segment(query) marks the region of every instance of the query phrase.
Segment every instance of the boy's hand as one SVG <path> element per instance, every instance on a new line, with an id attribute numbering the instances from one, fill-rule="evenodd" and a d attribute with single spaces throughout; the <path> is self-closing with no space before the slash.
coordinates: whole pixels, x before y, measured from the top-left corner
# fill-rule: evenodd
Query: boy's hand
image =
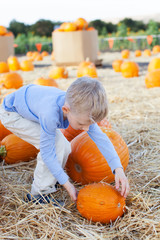
<path id="1" fill-rule="evenodd" d="M 64 184 L 63 185 L 65 189 L 66 189 L 70 196 L 72 201 L 76 202 L 78 193 L 77 189 L 75 188 L 73 184 L 72 184 L 68 181 Z"/>
<path id="2" fill-rule="evenodd" d="M 125 197 L 126 198 L 130 190 L 130 189 L 127 177 L 126 177 L 124 172 L 122 168 L 118 168 L 116 169 L 115 170 L 115 179 L 116 189 L 118 190 L 120 186 L 120 182 L 121 184 L 121 195 Z"/>

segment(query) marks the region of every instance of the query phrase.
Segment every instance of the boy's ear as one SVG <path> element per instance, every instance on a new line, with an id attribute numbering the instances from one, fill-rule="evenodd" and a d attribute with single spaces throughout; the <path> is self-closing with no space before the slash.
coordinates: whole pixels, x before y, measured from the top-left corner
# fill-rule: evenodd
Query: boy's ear
<path id="1" fill-rule="evenodd" d="M 62 108 L 62 110 L 64 114 L 68 114 L 70 111 L 70 110 L 69 106 L 65 105 L 63 105 Z"/>

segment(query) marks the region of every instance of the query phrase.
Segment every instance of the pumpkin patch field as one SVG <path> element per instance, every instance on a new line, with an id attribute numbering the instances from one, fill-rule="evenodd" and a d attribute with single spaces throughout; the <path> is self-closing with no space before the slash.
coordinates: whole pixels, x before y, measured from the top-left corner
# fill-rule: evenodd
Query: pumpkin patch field
<path id="1" fill-rule="evenodd" d="M 5 162 L 5 157 L 0 156 L 0 239 L 23 239 L 28 240 L 45 239 L 64 240 L 68 239 L 107 240 L 126 240 L 131 239 L 138 240 L 149 239 L 156 240 L 160 239 L 160 66 L 159 62 L 160 56 L 160 52 L 146 56 L 142 50 L 137 58 L 134 51 L 127 52 L 127 58 L 119 52 L 110 52 L 100 53 L 98 58 L 102 60 L 102 66 L 95 66 L 91 62 L 85 70 L 77 66 L 69 66 L 61 68 L 56 67 L 53 55 L 43 54 L 43 58 L 26 57 L 28 56 L 17 57 L 18 63 L 18 67 L 15 71 L 8 68 L 2 73 L 0 73 L 0 101 L 2 104 L 4 96 L 16 90 L 23 85 L 32 83 L 36 84 L 54 86 L 66 91 L 71 83 L 80 75 L 92 73 L 92 77 L 98 77 L 99 81 L 103 84 L 107 93 L 109 105 L 109 114 L 105 123 L 99 123 L 100 127 L 108 129 L 103 131 L 112 133 L 115 148 L 119 153 L 122 141 L 125 155 L 121 153 L 126 175 L 128 177 L 130 186 L 130 192 L 126 199 L 122 199 L 119 193 L 115 192 L 114 176 L 112 175 L 108 184 L 113 187 L 108 187 L 105 182 L 104 176 L 91 186 L 90 180 L 84 181 L 82 186 L 78 181 L 74 183 L 79 192 L 77 203 L 73 203 L 62 186 L 58 186 L 57 192 L 54 193 L 55 199 L 62 200 L 66 204 L 62 207 L 56 207 L 51 204 L 47 204 L 25 203 L 24 198 L 25 194 L 29 193 L 33 178 L 33 174 L 36 163 L 36 159 L 37 149 L 33 149 L 34 153 L 30 161 L 19 161 L 26 148 L 20 147 L 20 152 L 14 162 L 15 153 L 13 147 L 11 152 L 12 164 Z M 73 134 L 69 132 L 64 132 L 76 149 L 75 139 L 80 136 L 85 138 L 91 144 L 87 138 L 86 133 L 77 132 Z M 6 141 L 12 133 L 2 129 L 6 132 L 0 134 L 0 146 L 7 143 Z M 72 154 L 69 161 L 76 155 L 76 159 L 83 154 L 80 147 L 76 153 Z M 69 174 L 70 177 L 74 175 L 72 182 L 77 179 L 74 173 L 76 169 L 70 169 Z M 96 172 L 96 166 L 95 168 L 94 177 L 105 166 L 101 165 Z M 94 145 L 90 149 L 90 157 L 92 161 L 92 151 L 96 152 Z M 14 145 L 16 150 L 16 140 L 12 140 Z M 14 72 L 14 81 L 10 80 Z M 81 170 L 81 165 L 77 169 L 79 173 Z M 88 161 L 85 161 L 85 167 L 87 168 Z M 150 67 L 148 72 L 149 64 L 152 60 Z M 75 138 L 77 134 L 82 134 Z M 86 180 L 89 175 L 87 172 Z"/>

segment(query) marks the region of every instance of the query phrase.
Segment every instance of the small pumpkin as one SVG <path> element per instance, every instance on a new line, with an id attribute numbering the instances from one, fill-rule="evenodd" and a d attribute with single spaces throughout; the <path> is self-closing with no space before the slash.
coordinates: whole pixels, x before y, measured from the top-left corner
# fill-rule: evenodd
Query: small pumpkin
<path id="1" fill-rule="evenodd" d="M 93 27 L 89 27 L 85 30 L 90 31 L 92 31 L 97 30 Z"/>
<path id="2" fill-rule="evenodd" d="M 2 36 L 6 34 L 7 32 L 7 31 L 6 27 L 2 26 L 0 26 L 0 36 Z"/>
<path id="3" fill-rule="evenodd" d="M 32 58 L 33 52 L 32 51 L 28 51 L 26 55 L 26 56 L 30 58 L 31 56 Z"/>
<path id="4" fill-rule="evenodd" d="M 57 87 L 58 89 L 58 85 L 54 79 L 50 78 L 45 78 L 41 77 L 37 79 L 34 83 L 38 85 L 48 86 Z"/>
<path id="5" fill-rule="evenodd" d="M 34 70 L 34 66 L 32 62 L 33 61 L 27 60 L 23 60 L 20 64 L 21 70 L 24 71 L 33 71 Z"/>
<path id="6" fill-rule="evenodd" d="M 148 66 L 148 72 L 150 72 L 156 69 L 160 69 L 160 58 L 153 58 L 150 62 Z"/>
<path id="7" fill-rule="evenodd" d="M 0 140 L 1 142 L 3 138 L 12 133 L 13 132 L 11 132 L 7 129 L 5 128 L 1 121 L 0 122 Z"/>
<path id="8" fill-rule="evenodd" d="M 89 61 L 85 61 L 81 63 L 78 67 L 77 73 L 77 77 L 90 76 L 88 77 L 97 78 L 98 76 L 97 71 L 95 66 L 94 63 L 93 63 Z"/>
<path id="9" fill-rule="evenodd" d="M 109 183 L 114 181 L 114 175 L 111 170 L 106 160 L 99 150 L 95 143 L 92 140 L 86 132 L 83 132 L 80 134 L 71 141 L 71 152 L 68 158 L 66 165 L 66 169 L 68 174 L 72 180 L 78 183 L 85 184 L 94 182 L 98 182 L 104 180 Z M 129 153 L 128 148 L 126 144 L 122 138 L 117 132 L 110 128 L 100 127 L 103 132 L 108 136 L 114 147 L 121 161 L 121 163 L 125 171 L 129 161 Z"/>
<path id="10" fill-rule="evenodd" d="M 112 66 L 115 72 L 121 72 L 121 66 L 123 62 L 123 60 L 121 60 L 117 59 L 119 60 L 115 60 L 112 62 Z"/>
<path id="11" fill-rule="evenodd" d="M 36 56 L 35 59 L 37 61 L 42 61 L 43 60 L 43 56 L 40 54 Z"/>
<path id="12" fill-rule="evenodd" d="M 6 33 L 5 36 L 14 36 L 13 32 L 10 31 Z"/>
<path id="13" fill-rule="evenodd" d="M 154 70 L 150 72 L 147 73 L 145 77 L 145 84 L 147 88 L 160 87 L 160 69 L 155 69 L 157 70 Z"/>
<path id="14" fill-rule="evenodd" d="M 145 49 L 143 53 L 145 57 L 150 56 L 151 56 L 151 50 L 149 49 Z"/>
<path id="15" fill-rule="evenodd" d="M 130 51 L 128 49 L 124 49 L 126 50 L 121 51 L 121 55 L 123 59 L 128 59 L 130 55 Z"/>
<path id="16" fill-rule="evenodd" d="M 81 189 L 78 194 L 77 201 L 77 208 L 80 214 L 87 219 L 93 221 L 93 222 L 110 223 L 111 221 L 115 221 L 118 217 L 120 217 L 124 214 L 125 210 L 125 198 L 112 186 L 108 184 L 104 183 L 94 183 L 89 185 L 88 185 Z"/>
<path id="17" fill-rule="evenodd" d="M 135 77 L 139 76 L 139 67 L 137 63 L 130 61 L 126 61 L 128 62 L 123 62 L 121 66 L 121 72 L 123 77 L 128 78 Z"/>
<path id="18" fill-rule="evenodd" d="M 42 51 L 41 56 L 44 57 L 49 55 L 50 54 L 46 51 Z"/>
<path id="19" fill-rule="evenodd" d="M 156 54 L 160 52 L 160 45 L 155 45 L 152 50 L 153 54 Z"/>
<path id="20" fill-rule="evenodd" d="M 18 57 L 13 56 L 10 56 L 7 60 L 9 68 L 11 71 L 15 71 L 20 70 L 20 64 L 17 58 Z"/>
<path id="21" fill-rule="evenodd" d="M 65 32 L 76 31 L 77 29 L 76 24 L 72 23 L 73 22 L 69 22 L 65 24 L 63 29 Z"/>
<path id="22" fill-rule="evenodd" d="M 68 72 L 66 68 L 64 67 L 56 67 L 52 69 L 51 69 L 49 73 L 49 77 L 55 79 L 68 78 Z"/>
<path id="23" fill-rule="evenodd" d="M 7 63 L 5 62 L 0 62 L 0 73 L 4 73 L 9 72 L 9 68 Z"/>
<path id="24" fill-rule="evenodd" d="M 135 57 L 140 57 L 142 54 L 140 50 L 136 50 L 135 53 L 134 51 Z"/>
<path id="25" fill-rule="evenodd" d="M 15 72 L 11 72 L 9 73 L 5 73 L 0 76 L 0 83 L 2 83 L 3 87 L 7 88 L 8 89 L 13 88 L 17 89 L 23 86 L 23 80 L 21 76 L 19 76 L 21 75 Z"/>
<path id="26" fill-rule="evenodd" d="M 88 31 L 87 27 L 88 29 L 88 22 L 83 18 L 79 18 L 74 22 L 77 28 L 77 30 L 83 30 L 87 29 Z"/>
<path id="27" fill-rule="evenodd" d="M 3 139 L 0 144 L 0 157 L 2 157 L 5 161 L 6 163 L 11 164 L 22 162 L 26 162 L 36 158 L 37 155 L 39 151 L 32 145 L 25 141 L 13 134 L 9 134 L 4 138 Z"/>

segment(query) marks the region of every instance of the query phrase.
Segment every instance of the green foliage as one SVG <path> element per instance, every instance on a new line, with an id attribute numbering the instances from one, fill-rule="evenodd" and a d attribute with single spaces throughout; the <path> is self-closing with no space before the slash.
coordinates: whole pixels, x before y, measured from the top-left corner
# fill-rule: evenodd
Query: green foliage
<path id="1" fill-rule="evenodd" d="M 13 32 L 13 33 L 15 37 L 20 33 L 27 34 L 28 30 L 29 30 L 29 26 L 24 24 L 25 23 L 17 22 L 16 20 L 12 20 L 9 25 L 9 26 L 8 30 L 12 32 Z"/>
<path id="2" fill-rule="evenodd" d="M 117 34 L 119 37 L 123 37 L 127 36 L 127 26 L 123 23 L 119 23 L 118 25 L 118 29 Z"/>
<path id="3" fill-rule="evenodd" d="M 147 27 L 147 34 L 150 35 L 155 34 L 156 36 L 159 32 L 158 27 L 158 23 L 152 20 L 150 20 Z"/>
<path id="4" fill-rule="evenodd" d="M 98 34 L 101 35 L 103 35 L 105 32 L 105 30 L 107 35 L 107 32 L 111 33 L 116 32 L 116 27 L 117 29 L 116 25 L 115 25 L 111 23 L 107 23 L 98 19 L 98 20 L 91 21 L 89 24 L 89 26 L 91 26 L 98 30 Z"/>
<path id="5" fill-rule="evenodd" d="M 106 27 L 103 27 L 101 33 L 102 36 L 106 36 L 107 35 L 107 31 Z"/>
<path id="6" fill-rule="evenodd" d="M 126 18 L 121 21 L 120 22 L 121 24 L 125 24 L 127 28 L 130 28 L 130 31 L 136 32 L 140 30 L 140 29 L 142 30 L 146 30 L 147 26 L 146 24 L 145 24 L 141 21 L 137 21 L 130 18 Z"/>
<path id="7" fill-rule="evenodd" d="M 43 36 L 47 36 L 47 37 L 51 36 L 52 30 L 53 32 L 54 25 L 51 21 L 47 20 L 44 20 L 42 19 L 38 21 L 30 27 L 30 31 L 34 32 L 35 35 Z"/>

